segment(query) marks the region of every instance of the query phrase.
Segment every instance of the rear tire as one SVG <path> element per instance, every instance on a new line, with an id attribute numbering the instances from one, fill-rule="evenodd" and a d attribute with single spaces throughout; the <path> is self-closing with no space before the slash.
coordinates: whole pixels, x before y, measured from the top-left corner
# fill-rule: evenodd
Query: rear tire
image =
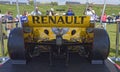
<path id="1" fill-rule="evenodd" d="M 26 53 L 25 50 L 24 39 L 23 32 L 22 28 L 13 28 L 15 29 L 11 30 L 8 40 L 8 52 L 10 57 L 13 61 L 13 64 L 21 64 L 22 62 L 22 64 L 26 63 L 26 55 L 25 57 Z"/>
<path id="2" fill-rule="evenodd" d="M 107 58 L 109 54 L 110 46 L 110 42 L 109 37 L 106 31 L 107 30 L 96 28 L 94 30 L 94 40 L 91 53 L 90 57 L 91 55 L 91 60 L 103 60 L 107 59 Z"/>

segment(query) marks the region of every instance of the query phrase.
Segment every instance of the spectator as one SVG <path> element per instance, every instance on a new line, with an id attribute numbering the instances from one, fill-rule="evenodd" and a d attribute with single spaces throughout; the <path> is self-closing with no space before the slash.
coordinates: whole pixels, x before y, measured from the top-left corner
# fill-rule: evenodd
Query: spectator
<path id="1" fill-rule="evenodd" d="M 95 22 L 95 17 L 96 19 L 95 15 L 96 16 L 95 12 L 92 8 L 92 6 L 89 6 L 85 12 L 85 16 L 86 15 L 90 16 L 90 20 L 91 22 Z"/>
<path id="2" fill-rule="evenodd" d="M 6 26 L 5 27 L 7 31 L 7 37 L 9 37 L 9 34 L 13 27 L 13 23 L 14 17 L 13 19 L 12 12 L 10 11 L 8 11 L 6 15 L 4 17 L 5 23 L 6 21 Z"/>
<path id="3" fill-rule="evenodd" d="M 66 14 L 67 16 L 71 16 L 75 15 L 72 9 L 73 8 L 69 8 Z"/>
<path id="4" fill-rule="evenodd" d="M 119 13 L 116 17 L 116 20 L 120 19 L 120 11 Z M 119 34 L 120 32 L 120 22 L 119 24 Z"/>
<path id="5" fill-rule="evenodd" d="M 39 10 L 37 6 L 34 11 L 31 12 L 31 15 L 35 15 L 33 16 L 38 15 L 42 15 L 42 14 Z"/>
<path id="6" fill-rule="evenodd" d="M 52 7 L 49 12 L 49 16 L 53 16 L 54 14 L 54 9 Z"/>
<path id="7" fill-rule="evenodd" d="M 110 24 L 112 19 L 112 18 L 109 14 L 107 18 L 108 20 L 108 24 Z"/>
<path id="8" fill-rule="evenodd" d="M 27 15 L 28 17 L 28 12 L 26 11 L 25 10 L 20 18 L 22 26 L 23 26 L 24 23 L 28 21 Z"/>
<path id="9" fill-rule="evenodd" d="M 46 15 L 49 15 L 49 10 L 46 10 Z"/>
<path id="10" fill-rule="evenodd" d="M 119 13 L 116 17 L 116 19 L 120 19 L 120 11 Z"/>
<path id="11" fill-rule="evenodd" d="M 103 27 L 106 31 L 106 24 L 107 16 L 105 12 L 102 17 L 101 15 L 102 25 Z"/>
<path id="12" fill-rule="evenodd" d="M 114 23 L 116 18 L 116 16 L 113 12 L 112 14 L 112 23 Z"/>
<path id="13" fill-rule="evenodd" d="M 52 7 L 51 9 L 46 11 L 46 15 L 53 16 L 54 14 L 54 9 Z"/>

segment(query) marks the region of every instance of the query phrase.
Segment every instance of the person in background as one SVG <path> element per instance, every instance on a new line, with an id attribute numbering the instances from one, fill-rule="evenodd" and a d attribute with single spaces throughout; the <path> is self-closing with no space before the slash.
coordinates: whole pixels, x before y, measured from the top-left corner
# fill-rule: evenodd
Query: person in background
<path id="1" fill-rule="evenodd" d="M 116 21 L 117 20 L 119 19 L 120 21 L 120 11 L 116 17 Z M 120 22 L 119 24 L 119 34 L 120 32 Z"/>
<path id="2" fill-rule="evenodd" d="M 49 15 L 49 10 L 46 10 L 46 15 Z"/>
<path id="3" fill-rule="evenodd" d="M 74 16 L 75 15 L 72 9 L 73 8 L 69 8 L 67 12 L 66 13 L 67 16 Z"/>
<path id="4" fill-rule="evenodd" d="M 120 19 L 120 11 L 116 17 L 116 19 Z"/>
<path id="5" fill-rule="evenodd" d="M 52 7 L 49 12 L 49 16 L 53 16 L 54 14 L 54 9 Z"/>
<path id="6" fill-rule="evenodd" d="M 26 11 L 25 10 L 20 18 L 22 26 L 23 26 L 24 23 L 28 21 L 28 17 L 26 16 L 28 16 L 28 12 Z"/>
<path id="7" fill-rule="evenodd" d="M 31 12 L 31 15 L 35 15 L 33 16 L 37 15 L 38 15 L 38 16 L 43 14 L 39 11 L 38 7 L 35 7 L 35 10 Z"/>
<path id="8" fill-rule="evenodd" d="M 107 16 L 105 12 L 101 17 L 102 22 L 102 26 L 106 31 L 106 24 Z"/>
<path id="9" fill-rule="evenodd" d="M 85 10 L 84 14 L 88 16 L 90 16 L 90 20 L 91 22 L 95 22 L 95 17 L 96 19 L 95 15 L 96 16 L 95 12 L 92 8 L 92 6 L 88 6 L 87 10 Z"/>
<path id="10" fill-rule="evenodd" d="M 108 22 L 108 24 L 111 24 L 112 17 L 109 15 L 107 16 Z"/>
<path id="11" fill-rule="evenodd" d="M 12 12 L 10 11 L 8 11 L 6 15 L 5 14 L 4 19 L 6 23 L 5 27 L 7 32 L 7 37 L 9 37 L 9 34 L 10 32 L 13 28 L 13 23 L 14 19 L 12 15 Z"/>

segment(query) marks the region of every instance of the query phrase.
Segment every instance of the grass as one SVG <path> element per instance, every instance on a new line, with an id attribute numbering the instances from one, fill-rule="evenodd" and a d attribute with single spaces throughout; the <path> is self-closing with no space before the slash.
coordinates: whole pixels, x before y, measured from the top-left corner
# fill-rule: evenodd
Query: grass
<path id="1" fill-rule="evenodd" d="M 119 65 L 120 65 L 120 62 L 118 61 L 115 62 Z"/>
<path id="2" fill-rule="evenodd" d="M 109 55 L 110 57 L 115 56 L 116 44 L 116 24 L 108 24 L 107 27 L 107 31 L 110 37 L 110 43 L 111 41 L 110 46 L 111 44 L 110 49 L 110 54 Z M 50 10 L 51 7 L 55 9 L 62 8 L 60 9 L 65 9 L 64 13 L 65 12 L 66 12 L 70 5 L 62 6 L 53 6 L 49 5 L 49 6 L 42 5 L 37 6 L 39 7 L 39 9 L 43 14 L 44 16 L 46 14 L 46 10 Z M 3 14 L 7 12 L 5 11 L 9 11 L 9 10 L 13 12 L 13 13 L 14 18 L 17 14 L 17 10 L 16 5 L 7 5 L 9 4 L 3 5 L 5 4 L 0 4 L 0 8 Z M 107 5 L 106 12 L 108 15 L 112 15 L 112 13 L 115 13 L 117 15 L 120 10 L 120 6 L 115 5 L 117 6 L 111 5 Z M 83 15 L 83 13 L 85 9 L 86 5 L 71 5 L 72 8 L 75 13 L 75 15 Z M 20 13 L 21 15 L 24 10 L 25 10 L 29 12 L 29 13 L 34 10 L 34 6 L 32 5 L 20 5 L 19 9 L 20 7 Z M 96 14 L 100 16 L 101 14 L 101 10 L 103 7 L 103 5 L 94 5 L 93 7 L 96 12 Z M 6 45 L 7 40 L 3 40 L 5 41 L 5 46 L 4 46 L 6 50 L 7 46 L 7 43 Z M 119 50 L 119 54 L 120 56 L 120 52 Z M 119 47 L 120 49 L 120 44 Z M 1 52 L 0 55 L 1 57 Z"/>
<path id="3" fill-rule="evenodd" d="M 75 13 L 75 15 L 83 15 L 84 10 L 86 9 L 86 5 L 68 5 L 64 6 L 64 5 L 59 6 L 55 6 L 49 5 L 48 6 L 44 5 L 38 5 L 39 9 L 43 14 L 44 16 L 46 14 L 46 10 L 50 10 L 51 7 L 55 9 L 55 10 L 59 8 L 64 9 L 65 9 L 65 13 L 67 11 L 70 6 L 71 6 L 73 10 Z M 12 5 L 6 4 L 7 5 L 1 4 L 0 3 L 0 8 L 2 12 L 2 13 L 6 13 L 6 11 L 12 11 L 14 16 L 14 18 L 17 14 L 17 9 L 16 5 Z M 107 5 L 106 10 L 106 12 L 108 15 L 112 15 L 112 13 L 118 14 L 118 13 L 120 10 L 120 6 L 116 5 L 116 6 L 111 5 Z M 20 13 L 21 15 L 24 10 L 25 10 L 29 12 L 29 13 L 33 11 L 34 9 L 34 5 L 19 5 Z M 93 9 L 97 12 L 95 13 L 100 16 L 101 15 L 101 11 L 103 7 L 103 5 L 93 5 Z"/>
<path id="4" fill-rule="evenodd" d="M 111 24 L 109 25 L 108 23 L 107 27 L 107 31 L 109 35 L 110 39 L 110 52 L 109 56 L 111 57 L 115 56 L 116 48 L 116 24 Z M 120 43 L 119 45 L 119 50 L 120 48 Z M 120 54 L 120 49 L 119 51 L 119 56 Z M 119 37 L 120 39 L 120 34 Z"/>

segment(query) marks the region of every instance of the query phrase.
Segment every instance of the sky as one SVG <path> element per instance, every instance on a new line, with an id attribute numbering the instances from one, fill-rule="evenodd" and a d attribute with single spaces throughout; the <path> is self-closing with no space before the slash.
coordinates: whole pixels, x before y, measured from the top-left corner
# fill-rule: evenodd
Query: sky
<path id="1" fill-rule="evenodd" d="M 57 2 L 56 1 L 62 4 L 63 3 L 65 3 L 67 1 L 74 1 L 82 3 L 87 3 L 85 2 L 89 1 L 89 3 L 102 4 L 104 4 L 104 0 L 35 0 L 41 2 L 42 2 L 46 3 L 44 2 L 49 2 L 53 1 Z M 106 3 L 109 4 L 120 4 L 120 0 L 106 0 Z"/>

